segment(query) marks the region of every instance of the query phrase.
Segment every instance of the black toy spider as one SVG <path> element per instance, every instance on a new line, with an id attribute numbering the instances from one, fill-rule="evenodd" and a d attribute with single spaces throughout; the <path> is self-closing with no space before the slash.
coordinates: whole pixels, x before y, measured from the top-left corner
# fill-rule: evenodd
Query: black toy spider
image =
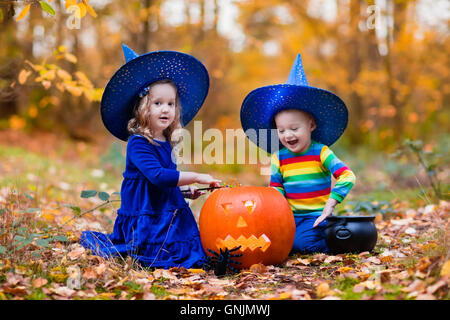
<path id="1" fill-rule="evenodd" d="M 231 260 L 231 258 L 237 258 L 242 256 L 242 254 L 232 254 L 230 253 L 238 250 L 242 247 L 240 246 L 231 249 L 225 248 L 225 250 L 220 249 L 220 254 L 210 249 L 206 249 L 215 256 L 211 257 L 206 257 L 207 261 L 205 263 L 206 269 L 210 270 L 214 268 L 214 274 L 217 276 L 225 275 L 228 270 L 235 272 L 239 272 L 239 270 L 229 265 L 232 264 L 242 264 L 239 261 Z"/>

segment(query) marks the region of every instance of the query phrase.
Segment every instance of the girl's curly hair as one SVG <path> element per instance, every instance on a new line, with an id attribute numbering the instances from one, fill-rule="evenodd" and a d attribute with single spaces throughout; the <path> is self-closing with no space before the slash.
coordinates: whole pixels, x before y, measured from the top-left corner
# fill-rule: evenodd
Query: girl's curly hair
<path id="1" fill-rule="evenodd" d="M 169 84 L 174 88 L 176 93 L 175 110 L 175 116 L 174 120 L 170 125 L 170 126 L 163 131 L 164 136 L 170 143 L 172 147 L 181 142 L 181 136 L 175 136 L 174 131 L 181 128 L 181 123 L 180 119 L 181 111 L 181 107 L 176 86 L 170 79 L 164 79 L 152 83 L 148 88 L 147 94 L 143 95 L 136 103 L 133 110 L 133 117 L 128 122 L 127 128 L 130 134 L 139 134 L 145 137 L 152 144 L 159 145 L 154 140 L 153 134 L 150 125 L 150 119 L 149 115 L 150 111 L 150 96 L 152 87 L 158 84 Z"/>

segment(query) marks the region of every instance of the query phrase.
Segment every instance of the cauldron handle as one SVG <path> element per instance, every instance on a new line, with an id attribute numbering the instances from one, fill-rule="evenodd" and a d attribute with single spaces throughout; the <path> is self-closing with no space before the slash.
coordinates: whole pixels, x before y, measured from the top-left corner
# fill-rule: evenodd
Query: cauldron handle
<path id="1" fill-rule="evenodd" d="M 335 235 L 337 239 L 343 240 L 347 239 L 351 237 L 352 233 L 350 230 L 345 227 L 346 222 L 347 222 L 345 218 L 344 217 L 341 221 L 334 224 L 333 225 L 334 227 L 338 227 L 335 230 Z"/>

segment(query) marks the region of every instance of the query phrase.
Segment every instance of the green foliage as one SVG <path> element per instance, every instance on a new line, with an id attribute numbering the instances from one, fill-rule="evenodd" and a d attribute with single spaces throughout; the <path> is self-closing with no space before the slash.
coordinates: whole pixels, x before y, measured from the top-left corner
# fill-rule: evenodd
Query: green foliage
<path id="1" fill-rule="evenodd" d="M 39 1 L 40 4 L 43 10 L 51 15 L 55 15 L 55 10 L 47 3 L 43 1 Z"/>
<path id="2" fill-rule="evenodd" d="M 337 211 L 337 215 L 359 214 L 364 215 L 375 215 L 379 213 L 383 215 L 390 214 L 394 214 L 398 211 L 393 208 L 391 201 L 347 201 L 344 208 Z"/>
<path id="3" fill-rule="evenodd" d="M 448 163 L 448 145 L 444 142 L 442 146 L 441 152 L 426 150 L 422 141 L 420 140 L 413 140 L 407 139 L 403 141 L 402 145 L 395 153 L 391 155 L 393 158 L 403 156 L 413 156 L 420 166 L 425 172 L 436 197 L 439 199 L 449 199 L 449 194 L 442 191 L 442 181 L 439 180 L 438 173 L 442 171 L 442 166 Z M 447 184 L 446 188 L 448 188 Z"/>

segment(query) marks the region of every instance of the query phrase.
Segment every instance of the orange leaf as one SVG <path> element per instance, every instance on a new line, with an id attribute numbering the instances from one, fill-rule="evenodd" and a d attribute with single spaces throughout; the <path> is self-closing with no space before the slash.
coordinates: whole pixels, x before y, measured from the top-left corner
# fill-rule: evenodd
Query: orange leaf
<path id="1" fill-rule="evenodd" d="M 68 8 L 74 5 L 76 5 L 76 0 L 65 0 L 65 8 L 68 9 L 70 9 Z"/>
<path id="2" fill-rule="evenodd" d="M 78 247 L 67 254 L 67 257 L 71 260 L 75 260 L 79 258 L 85 251 L 86 250 L 82 247 Z"/>
<path id="3" fill-rule="evenodd" d="M 193 273 L 204 273 L 206 272 L 202 269 L 188 268 L 190 269 L 187 269 L 188 272 Z"/>
<path id="4" fill-rule="evenodd" d="M 320 298 L 327 296 L 333 295 L 334 293 L 334 291 L 330 289 L 329 284 L 326 282 L 322 282 L 317 286 L 316 291 L 317 296 Z"/>
<path id="5" fill-rule="evenodd" d="M 82 0 L 83 3 L 86 7 L 87 12 L 92 16 L 95 18 L 96 16 L 97 18 L 97 15 L 94 9 L 88 4 L 86 0 Z"/>
<path id="6" fill-rule="evenodd" d="M 77 5 L 79 9 L 79 11 L 75 11 L 74 14 L 75 17 L 80 19 L 84 17 L 85 16 L 87 11 L 86 6 L 82 3 L 78 3 Z"/>
<path id="7" fill-rule="evenodd" d="M 440 274 L 442 276 L 450 276 L 450 260 L 447 260 L 442 267 Z"/>
<path id="8" fill-rule="evenodd" d="M 256 264 L 254 264 L 249 267 L 251 268 L 249 268 L 252 273 L 265 273 L 267 270 L 266 266 L 260 263 Z"/>
<path id="9" fill-rule="evenodd" d="M 18 21 L 25 17 L 29 11 L 31 6 L 31 4 L 28 4 L 21 12 L 16 19 L 16 21 Z"/>
<path id="10" fill-rule="evenodd" d="M 44 278 L 38 278 L 34 280 L 33 280 L 32 284 L 34 288 L 39 288 L 43 286 L 48 283 L 48 280 Z"/>
<path id="11" fill-rule="evenodd" d="M 347 273 L 355 269 L 352 268 L 350 267 L 342 267 L 337 270 L 341 273 Z"/>
<path id="12" fill-rule="evenodd" d="M 30 74 L 31 76 L 31 71 L 28 71 L 24 69 L 22 69 L 19 74 L 18 79 L 19 83 L 22 85 L 26 82 L 28 77 L 29 77 Z"/>

